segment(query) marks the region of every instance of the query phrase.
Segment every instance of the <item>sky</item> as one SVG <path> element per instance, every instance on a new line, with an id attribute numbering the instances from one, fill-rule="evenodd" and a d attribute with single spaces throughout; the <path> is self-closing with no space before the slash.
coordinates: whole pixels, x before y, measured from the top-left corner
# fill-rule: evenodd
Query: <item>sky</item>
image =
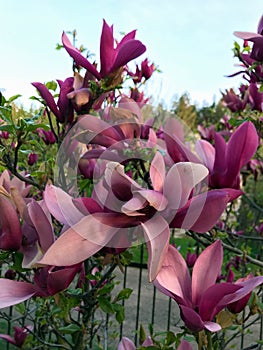
<path id="1" fill-rule="evenodd" d="M 25 106 L 31 105 L 28 98 L 36 93 L 30 82 L 45 82 L 57 79 L 64 79 L 72 74 L 72 62 L 65 50 L 56 51 L 56 44 L 61 42 L 62 31 L 77 30 L 77 45 L 82 44 L 99 59 L 99 44 L 103 18 L 109 25 L 114 24 L 114 32 L 117 40 L 121 33 L 137 29 L 136 38 L 142 41 L 147 47 L 146 53 L 135 61 L 139 64 L 142 59 L 147 57 L 163 72 L 154 76 L 151 84 L 147 85 L 147 93 L 153 95 L 155 102 L 162 102 L 169 106 L 175 95 L 179 96 L 185 92 L 189 93 L 192 101 L 200 105 L 209 104 L 218 99 L 226 88 L 238 87 L 242 77 L 228 78 L 226 76 L 238 70 L 237 62 L 233 57 L 232 49 L 235 38 L 233 34 L 234 30 L 256 32 L 258 22 L 263 12 L 263 0 L 202 0 L 134 0 L 130 1 L 124 0 L 44 0 L 0 0 L 1 22 L 0 41 L 1 45 L 0 64 L 0 88 L 5 89 L 4 96 L 9 97 L 18 93 L 24 96 L 18 100 Z M 236 39 L 241 44 L 242 40 Z"/>

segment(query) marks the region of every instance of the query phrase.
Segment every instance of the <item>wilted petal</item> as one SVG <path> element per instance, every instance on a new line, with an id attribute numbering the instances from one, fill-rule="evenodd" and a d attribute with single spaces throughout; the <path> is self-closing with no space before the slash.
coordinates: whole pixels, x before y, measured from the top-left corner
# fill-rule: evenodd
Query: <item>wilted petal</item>
<path id="1" fill-rule="evenodd" d="M 205 249 L 200 255 L 197 259 L 195 263 L 193 268 L 192 279 L 192 299 L 194 305 L 198 305 L 202 295 L 204 292 L 206 290 L 215 283 L 217 278 L 220 274 L 223 260 L 223 250 L 221 241 L 218 240 L 212 244 Z"/>
<path id="2" fill-rule="evenodd" d="M 161 215 L 156 214 L 149 220 L 142 224 L 143 229 L 147 246 L 148 254 L 148 263 L 149 281 L 152 282 L 156 277 L 162 266 L 164 260 L 167 254 L 170 236 L 170 230 L 168 225 Z"/>
<path id="3" fill-rule="evenodd" d="M 170 209 L 177 209 L 183 207 L 187 203 L 190 194 L 192 190 L 195 186 L 208 175 L 208 171 L 205 165 L 188 162 L 180 162 L 173 165 L 171 169 L 169 170 L 165 179 L 163 192 L 165 197 L 168 199 Z"/>
<path id="4" fill-rule="evenodd" d="M 93 64 L 92 64 L 72 45 L 65 32 L 63 32 L 62 37 L 62 42 L 64 47 L 70 56 L 73 58 L 77 65 L 79 65 L 86 69 L 91 73 L 98 79 L 100 79 L 100 75 L 99 73 Z"/>
<path id="5" fill-rule="evenodd" d="M 162 267 L 159 272 L 154 283 L 158 289 L 158 284 L 170 292 L 175 296 L 174 299 L 180 304 L 191 305 L 191 279 L 188 268 L 185 261 L 181 255 L 176 248 L 169 244 L 169 248 L 163 261 Z"/>
<path id="6" fill-rule="evenodd" d="M 30 298 L 36 293 L 36 289 L 32 284 L 25 282 L 20 282 L 1 278 L 0 281 L 0 308 L 3 308 L 18 304 Z"/>

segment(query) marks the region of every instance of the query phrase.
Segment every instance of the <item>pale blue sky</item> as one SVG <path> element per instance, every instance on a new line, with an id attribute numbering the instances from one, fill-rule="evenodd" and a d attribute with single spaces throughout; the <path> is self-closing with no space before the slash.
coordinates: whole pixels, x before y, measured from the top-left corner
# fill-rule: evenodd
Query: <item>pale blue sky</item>
<path id="1" fill-rule="evenodd" d="M 149 89 L 150 93 L 154 94 L 155 100 L 164 99 L 168 105 L 174 95 L 189 91 L 193 101 L 201 103 L 204 99 L 211 103 L 214 97 L 220 97 L 220 90 L 237 85 L 241 78 L 233 79 L 223 77 L 237 70 L 231 51 L 235 38 L 232 31 L 239 30 L 256 31 L 258 21 L 263 12 L 263 0 L 202 0 L 160 0 L 133 0 L 129 1 L 97 0 L 23 0 L 0 0 L 1 22 L 0 88 L 6 88 L 5 95 L 10 96 L 17 93 L 23 94 L 23 101 L 34 93 L 34 89 L 29 83 L 35 81 L 43 82 L 56 79 L 64 79 L 71 74 L 71 60 L 64 50 L 56 51 L 55 46 L 60 40 L 62 31 L 77 29 L 78 41 L 99 57 L 99 41 L 103 17 L 110 24 L 114 24 L 115 35 L 120 38 L 119 33 L 137 29 L 137 38 L 147 46 L 147 53 L 142 57 L 148 57 L 157 64 L 163 73 L 156 75 Z"/>

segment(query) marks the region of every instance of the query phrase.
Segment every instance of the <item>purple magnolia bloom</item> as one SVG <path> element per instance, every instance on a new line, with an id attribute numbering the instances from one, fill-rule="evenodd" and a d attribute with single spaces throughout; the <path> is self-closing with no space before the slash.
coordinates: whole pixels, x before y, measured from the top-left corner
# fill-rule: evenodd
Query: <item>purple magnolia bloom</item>
<path id="1" fill-rule="evenodd" d="M 147 189 L 142 187 L 125 174 L 123 165 L 111 161 L 107 165 L 104 179 L 95 186 L 93 194 L 93 199 L 87 198 L 73 202 L 71 197 L 60 189 L 53 186 L 47 186 L 44 197 L 48 208 L 52 215 L 66 226 L 65 231 L 47 251 L 40 263 L 59 266 L 70 265 L 83 261 L 100 250 L 104 246 L 123 248 L 129 247 L 133 242 L 128 240 L 127 228 L 141 228 L 145 237 L 149 254 L 149 279 L 153 280 L 167 251 L 170 235 L 169 221 L 171 221 L 178 209 L 182 208 L 186 205 L 190 206 L 188 199 L 193 188 L 198 183 L 207 176 L 207 169 L 201 165 L 188 162 L 175 164 L 166 175 L 163 157 L 157 151 L 150 168 L 150 176 L 153 189 Z M 204 223 L 197 223 L 198 229 L 207 228 L 207 223 L 211 224 L 210 220 L 201 219 Z M 222 212 L 216 210 L 212 216 L 213 224 L 217 221 Z M 181 225 L 187 213 L 183 212 L 178 219 Z M 175 220 L 172 227 L 184 227 L 176 226 L 177 222 Z"/>
<path id="2" fill-rule="evenodd" d="M 103 26 L 101 35 L 100 46 L 100 73 L 97 69 L 96 66 L 88 61 L 70 42 L 64 31 L 62 37 L 62 42 L 66 50 L 76 63 L 84 68 L 99 80 L 105 78 L 114 73 L 115 74 L 118 70 L 124 66 L 130 61 L 140 56 L 146 51 L 146 47 L 139 41 L 135 39 L 136 30 L 132 31 L 124 36 L 120 42 L 114 48 L 113 26 L 110 27 L 103 19 Z"/>
<path id="3" fill-rule="evenodd" d="M 196 149 L 200 157 L 209 170 L 209 185 L 213 188 L 227 188 L 240 189 L 240 169 L 248 163 L 256 151 L 259 143 L 257 132 L 252 122 L 245 122 L 239 126 L 231 136 L 227 144 L 223 138 L 219 133 L 215 133 L 214 136 L 215 143 L 213 147 L 209 142 L 202 140 L 198 141 L 196 145 Z"/>
<path id="4" fill-rule="evenodd" d="M 21 349 L 29 333 L 29 331 L 31 331 L 33 330 L 33 326 L 21 327 L 15 326 L 13 327 L 14 331 L 14 336 L 12 337 L 9 335 L 4 334 L 0 334 L 0 338 L 1 338 L 5 340 L 15 346 Z"/>
<path id="5" fill-rule="evenodd" d="M 228 108 L 233 112 L 239 112 L 244 110 L 248 101 L 247 95 L 246 94 L 244 99 L 243 99 L 238 96 L 234 91 L 232 88 L 230 90 L 226 90 L 226 93 L 222 93 L 222 97 L 224 105 Z"/>
<path id="6" fill-rule="evenodd" d="M 28 165 L 32 166 L 32 165 L 36 163 L 38 159 L 38 155 L 35 153 L 30 153 L 28 156 Z"/>
<path id="7" fill-rule="evenodd" d="M 261 16 L 258 26 L 257 31 L 257 33 L 249 32 L 240 32 L 238 31 L 234 32 L 234 35 L 241 39 L 253 42 L 253 46 L 252 51 L 250 55 L 251 58 L 256 60 L 257 61 L 263 61 L 263 16 Z"/>
<path id="8" fill-rule="evenodd" d="M 55 143 L 56 142 L 56 138 L 53 132 L 50 130 L 47 131 L 41 128 L 38 128 L 37 130 L 38 134 L 45 143 L 46 145 L 50 145 Z"/>
<path id="9" fill-rule="evenodd" d="M 174 299 L 180 307 L 181 316 L 187 328 L 194 332 L 198 332 L 204 329 L 214 332 L 221 330 L 221 326 L 213 321 L 215 316 L 228 305 L 241 299 L 258 286 L 263 283 L 263 276 L 254 277 L 242 282 L 230 283 L 216 283 L 217 278 L 220 274 L 223 258 L 222 242 L 218 240 L 205 249 L 199 256 L 196 261 L 191 276 L 185 261 L 177 249 L 170 245 L 162 266 L 154 282 L 155 286 L 163 293 Z"/>
<path id="10" fill-rule="evenodd" d="M 136 350 L 136 346 L 135 345 L 130 339 L 126 337 L 122 337 L 122 338 L 118 346 L 118 350 Z M 144 342 L 142 344 L 143 347 L 147 347 L 146 348 L 154 345 L 153 341 L 152 341 L 151 337 L 148 336 Z M 180 349 L 183 350 L 185 349 Z"/>
<path id="11" fill-rule="evenodd" d="M 74 115 L 73 107 L 70 101 L 67 96 L 73 89 L 74 77 L 69 77 L 64 81 L 58 80 L 58 82 L 60 89 L 59 97 L 57 102 L 55 102 L 54 98 L 48 89 L 45 85 L 39 82 L 35 82 L 31 84 L 38 90 L 41 97 L 45 100 L 46 104 L 50 109 L 60 123 L 70 123 L 73 121 Z"/>

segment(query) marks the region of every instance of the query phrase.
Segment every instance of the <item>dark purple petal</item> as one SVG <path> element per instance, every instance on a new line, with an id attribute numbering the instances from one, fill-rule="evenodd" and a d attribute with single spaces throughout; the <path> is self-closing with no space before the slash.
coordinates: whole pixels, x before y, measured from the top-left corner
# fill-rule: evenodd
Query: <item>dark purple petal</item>
<path id="1" fill-rule="evenodd" d="M 221 311 L 224 307 L 224 305 L 220 305 L 222 299 L 226 296 L 234 293 L 240 289 L 241 289 L 241 286 L 238 286 L 234 284 L 225 282 L 227 283 L 223 283 L 215 284 L 211 286 L 202 294 L 199 304 L 199 314 L 203 321 L 211 321 L 217 313 Z"/>
<path id="2" fill-rule="evenodd" d="M 86 69 L 92 74 L 99 80 L 101 77 L 95 66 L 88 61 L 70 42 L 65 32 L 63 32 L 62 37 L 62 42 L 64 47 L 70 56 L 73 58 L 77 65 L 79 65 Z"/>
<path id="3" fill-rule="evenodd" d="M 128 40 L 118 49 L 116 57 L 113 65 L 111 69 L 111 72 L 113 72 L 119 68 L 126 65 L 127 63 L 143 54 L 146 50 L 146 47 L 138 40 Z"/>
<path id="4" fill-rule="evenodd" d="M 68 93 L 72 92 L 73 90 L 74 77 L 69 77 L 61 84 L 60 88 L 60 92 L 57 104 L 59 108 L 62 120 L 58 120 L 61 122 L 66 122 L 70 123 L 72 122 L 74 113 L 73 108 L 71 102 L 67 97 Z"/>
<path id="5" fill-rule="evenodd" d="M 61 114 L 55 102 L 54 98 L 48 89 L 44 84 L 37 82 L 33 82 L 32 84 L 38 91 L 41 97 L 45 100 L 47 105 L 55 116 L 60 120 L 61 118 Z"/>
<path id="6" fill-rule="evenodd" d="M 228 143 L 227 148 L 226 158 L 227 162 L 227 178 L 226 180 L 230 185 L 225 187 L 232 187 L 230 183 L 234 182 L 242 167 L 247 164 L 252 157 L 256 151 L 258 146 L 259 140 L 254 124 L 251 122 L 246 122 L 241 124 L 232 135 Z"/>
<path id="7" fill-rule="evenodd" d="M 76 275 L 80 270 L 81 268 L 81 264 L 77 264 L 77 265 L 56 270 L 54 268 L 50 270 L 48 275 L 47 284 L 48 291 L 50 295 L 53 295 L 68 288 L 68 287 Z"/>
<path id="8" fill-rule="evenodd" d="M 197 312 L 196 312 L 191 308 L 186 306 L 180 305 L 181 315 L 181 317 L 185 324 L 188 329 L 194 332 L 199 332 L 205 328 L 203 320 L 201 318 Z"/>
<path id="9" fill-rule="evenodd" d="M 100 73 L 102 77 L 104 77 L 108 75 L 111 71 L 111 69 L 113 65 L 115 57 L 114 43 L 113 32 L 113 25 L 110 27 L 104 19 L 103 21 L 103 25 L 100 42 L 100 56 L 101 68 Z"/>
<path id="10" fill-rule="evenodd" d="M 191 229 L 197 232 L 202 233 L 207 231 L 211 229 L 216 223 L 222 214 L 226 207 L 227 203 L 242 194 L 242 192 L 237 190 L 225 189 L 220 190 L 212 190 L 208 192 L 198 195 L 190 199 L 184 208 L 178 210 L 174 218 L 170 224 L 170 227 L 174 228 L 178 228 Z"/>

